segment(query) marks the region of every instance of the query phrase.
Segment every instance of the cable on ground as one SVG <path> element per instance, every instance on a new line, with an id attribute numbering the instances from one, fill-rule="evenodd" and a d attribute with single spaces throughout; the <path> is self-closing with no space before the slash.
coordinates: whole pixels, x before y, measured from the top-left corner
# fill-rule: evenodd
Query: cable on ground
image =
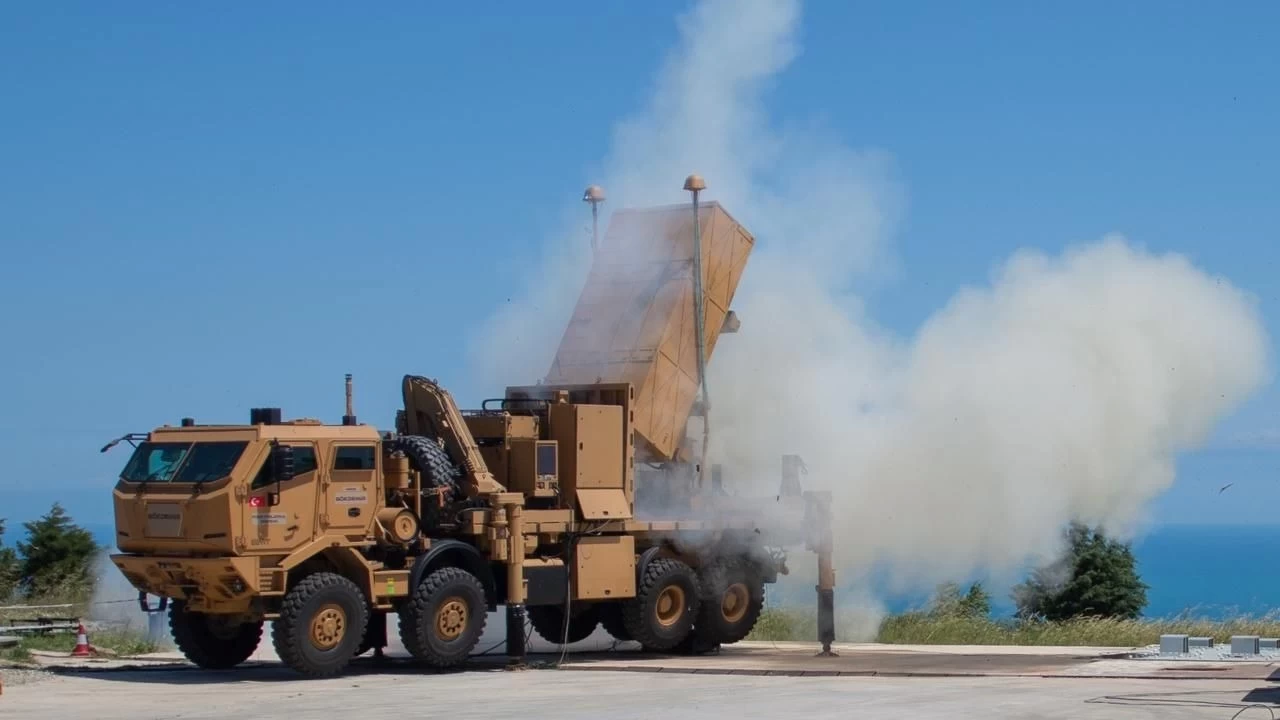
<path id="1" fill-rule="evenodd" d="M 1154 693 L 1145 693 L 1103 696 L 1086 700 L 1085 704 L 1106 704 L 1151 707 L 1193 707 L 1237 709 L 1236 713 L 1231 716 L 1232 720 L 1239 718 L 1248 710 L 1257 709 L 1268 711 L 1271 720 L 1275 720 L 1274 706 L 1265 704 L 1210 700 L 1196 700 L 1194 696 L 1230 694 L 1238 694 L 1240 690 L 1201 690 L 1193 691 Z"/>

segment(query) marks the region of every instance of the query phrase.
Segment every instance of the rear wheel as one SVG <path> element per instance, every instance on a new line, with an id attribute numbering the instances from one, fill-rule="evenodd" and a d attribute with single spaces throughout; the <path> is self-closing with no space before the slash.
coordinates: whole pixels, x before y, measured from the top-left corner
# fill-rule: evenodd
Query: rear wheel
<path id="1" fill-rule="evenodd" d="M 243 622 L 238 616 L 210 614 L 188 611 L 183 600 L 171 600 L 169 621 L 171 633 L 177 646 L 187 659 L 201 668 L 210 669 L 229 669 L 247 660 L 255 651 L 259 645 L 263 629 L 263 621 Z"/>
<path id="2" fill-rule="evenodd" d="M 591 635 L 599 624 L 599 616 L 594 606 L 580 606 L 580 609 L 571 609 L 571 616 L 568 623 L 566 639 L 565 614 L 563 605 L 531 606 L 527 611 L 532 627 L 543 639 L 555 644 L 572 644 L 584 640 Z"/>
<path id="3" fill-rule="evenodd" d="M 457 567 L 447 567 L 436 570 L 424 578 L 400 611 L 399 631 L 403 645 L 416 660 L 430 666 L 440 668 L 457 666 L 465 662 L 481 637 L 486 623 L 487 607 L 483 585 L 474 575 Z"/>
<path id="4" fill-rule="evenodd" d="M 669 558 L 659 558 L 651 561 L 643 569 L 635 597 L 624 602 L 623 619 L 628 634 L 647 649 L 665 651 L 673 649 L 689 636 L 700 606 L 698 581 L 692 569 L 684 562 Z"/>
<path id="5" fill-rule="evenodd" d="M 368 604 L 361 591 L 351 580 L 332 572 L 317 572 L 304 578 L 285 596 L 278 619 L 273 626 L 273 640 L 277 653 L 286 665 L 308 677 L 327 677 L 339 674 L 349 663 L 364 639 L 368 620 Z"/>
<path id="6" fill-rule="evenodd" d="M 763 582 L 755 576 L 747 563 L 739 560 L 725 560 L 711 564 L 706 568 L 700 577 L 701 605 L 694 632 L 702 643 L 710 645 L 735 643 L 745 638 L 751 631 L 758 620 L 763 607 L 764 589 Z"/>
<path id="7" fill-rule="evenodd" d="M 601 625 L 616 641 L 623 642 L 633 640 L 627 629 L 623 615 L 623 604 L 619 602 L 607 602 L 599 605 L 598 610 Z"/>

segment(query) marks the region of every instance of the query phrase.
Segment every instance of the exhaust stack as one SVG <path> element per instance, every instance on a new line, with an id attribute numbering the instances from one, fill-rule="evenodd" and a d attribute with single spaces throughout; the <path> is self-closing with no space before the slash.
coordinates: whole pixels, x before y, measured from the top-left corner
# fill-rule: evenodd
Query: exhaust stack
<path id="1" fill-rule="evenodd" d="M 352 374 L 348 373 L 345 376 L 345 391 L 346 411 L 342 421 L 342 425 L 353 426 L 357 424 L 357 419 L 354 413 L 353 406 L 353 391 Z"/>

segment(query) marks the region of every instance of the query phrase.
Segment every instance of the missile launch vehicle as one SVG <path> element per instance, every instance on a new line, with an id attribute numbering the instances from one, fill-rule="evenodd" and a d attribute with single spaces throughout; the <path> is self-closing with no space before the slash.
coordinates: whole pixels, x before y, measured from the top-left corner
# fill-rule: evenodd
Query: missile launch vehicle
<path id="1" fill-rule="evenodd" d="M 506 607 L 508 655 L 517 663 L 526 655 L 525 622 L 545 640 L 564 645 L 582 640 L 599 628 L 652 652 L 693 652 L 743 640 L 761 613 L 766 586 L 786 572 L 786 547 L 802 545 L 818 554 L 820 637 L 826 651 L 834 638 L 828 496 L 801 490 L 792 471 L 780 493 L 754 499 L 729 492 L 718 468 L 706 466 L 707 400 L 705 368 L 721 336 L 739 328 L 730 304 L 755 241 L 751 234 L 717 203 L 699 203 L 700 177 L 686 181 L 693 204 L 616 211 L 603 238 L 593 226 L 591 268 L 550 369 L 533 385 L 514 385 L 476 410 L 463 410 L 439 382 L 419 374 L 402 379 L 403 407 L 386 431 L 357 421 L 350 375 L 346 379 L 346 411 L 339 423 L 286 418 L 279 408 L 252 408 L 246 424 L 201 424 L 191 418 L 117 439 L 135 446 L 113 489 L 117 552 L 110 559 L 136 589 L 145 608 L 154 595 L 168 612 L 172 637 L 185 656 L 202 668 L 233 668 L 254 654 L 269 623 L 271 640 L 283 663 L 310 678 L 339 675 L 357 655 L 386 647 L 388 614 L 397 615 L 400 642 L 419 664 L 440 668 L 460 666 L 475 650 L 489 613 Z M 596 218 L 603 191 L 593 185 L 584 196 Z M 701 421 L 702 443 L 691 432 L 691 420 Z"/>

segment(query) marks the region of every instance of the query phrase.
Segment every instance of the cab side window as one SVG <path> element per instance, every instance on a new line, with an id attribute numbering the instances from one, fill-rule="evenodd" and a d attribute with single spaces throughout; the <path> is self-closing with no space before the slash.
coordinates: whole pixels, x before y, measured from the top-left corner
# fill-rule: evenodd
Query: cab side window
<path id="1" fill-rule="evenodd" d="M 361 470 L 370 471 L 375 469 L 375 457 L 374 446 L 341 446 L 335 448 L 333 470 L 337 471 L 346 470 Z"/>
<path id="2" fill-rule="evenodd" d="M 295 477 L 317 470 L 318 466 L 314 447 L 310 445 L 293 445 L 294 457 Z M 251 486 L 251 489 L 258 489 L 272 484 L 273 480 L 271 476 L 271 458 L 269 454 Z"/>

